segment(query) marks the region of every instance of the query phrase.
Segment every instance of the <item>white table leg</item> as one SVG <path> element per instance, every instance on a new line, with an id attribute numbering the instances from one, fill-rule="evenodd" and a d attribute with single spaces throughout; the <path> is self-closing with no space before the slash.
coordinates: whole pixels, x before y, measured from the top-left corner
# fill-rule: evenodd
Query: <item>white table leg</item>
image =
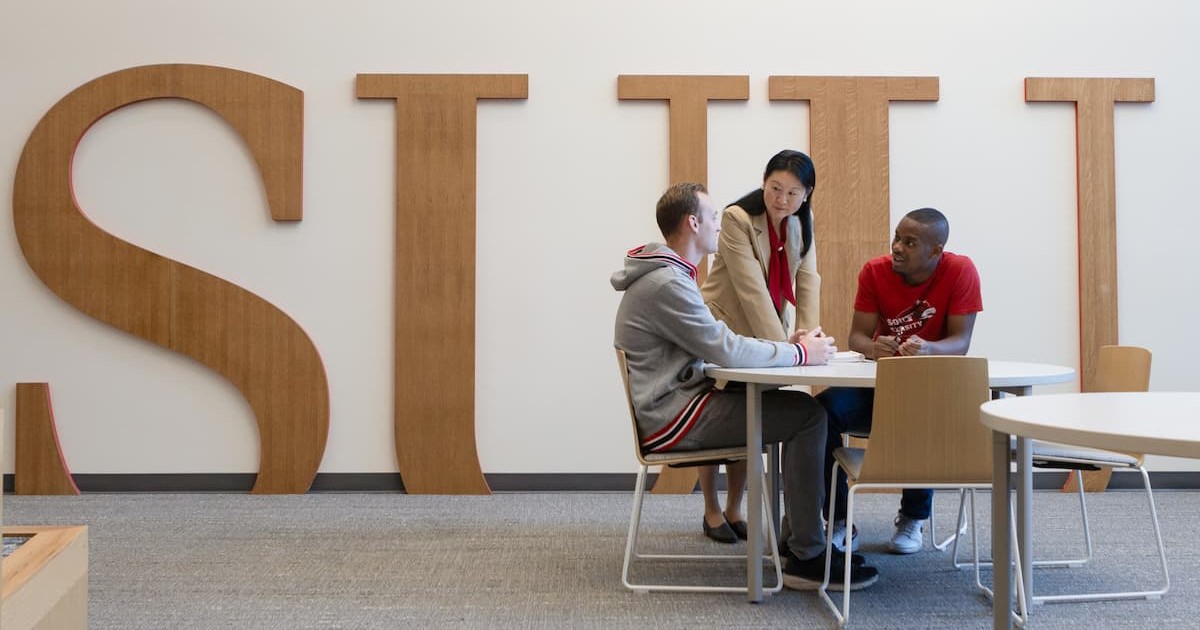
<path id="1" fill-rule="evenodd" d="M 1017 437 L 1016 457 L 1018 478 L 1017 489 L 1017 539 L 1024 585 L 1025 601 L 1032 602 L 1032 591 L 1033 579 L 1031 550 L 1033 541 L 1032 508 L 1033 487 L 1032 476 L 1032 440 L 1024 437 Z"/>
<path id="2" fill-rule="evenodd" d="M 1032 602 L 1033 583 L 1034 579 L 1032 570 L 1033 566 L 1032 541 L 1033 534 L 1032 515 L 1033 485 L 1032 440 L 1018 436 L 1016 440 L 1016 454 L 1015 459 L 1018 479 L 1016 485 L 1016 504 L 1017 545 L 1019 551 L 1026 602 Z M 1032 395 L 1032 386 L 1016 386 L 1018 387 L 998 388 L 996 390 L 1020 396 Z M 999 397 L 994 394 L 993 398 Z"/>
<path id="3" fill-rule="evenodd" d="M 1017 507 L 1017 540 L 1022 572 L 1026 602 L 1033 602 L 1032 595 L 1034 578 L 1032 569 L 1033 565 L 1032 542 L 1033 534 L 1032 512 L 1033 486 L 1032 442 L 1030 438 L 1017 436 L 1016 459 L 1018 478 L 1016 493 Z M 1019 396 L 1027 396 L 1032 394 L 1032 386 L 1025 386 L 1014 391 Z"/>
<path id="4" fill-rule="evenodd" d="M 1009 630 L 1013 628 L 1011 611 L 1013 591 L 1012 584 L 1010 525 L 1010 480 L 1009 476 L 1010 462 L 1010 435 L 993 431 L 992 543 L 992 552 L 994 575 L 993 629 Z"/>
<path id="5" fill-rule="evenodd" d="M 763 499 L 762 476 L 763 468 L 762 455 L 761 408 L 761 386 L 753 383 L 746 383 L 746 403 L 747 407 L 746 430 L 748 497 L 748 522 L 749 528 L 746 553 L 747 557 L 747 597 L 750 602 L 759 602 L 763 599 L 762 584 L 762 556 L 763 544 L 762 527 Z"/>

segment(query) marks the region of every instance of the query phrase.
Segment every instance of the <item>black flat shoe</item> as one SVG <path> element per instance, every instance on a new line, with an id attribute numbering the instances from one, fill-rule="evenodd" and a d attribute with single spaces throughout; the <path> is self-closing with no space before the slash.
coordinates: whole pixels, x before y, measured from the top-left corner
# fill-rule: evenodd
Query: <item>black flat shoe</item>
<path id="1" fill-rule="evenodd" d="M 738 521 L 734 522 L 726 520 L 726 521 L 739 540 L 748 540 L 748 530 L 746 521 Z"/>
<path id="2" fill-rule="evenodd" d="M 727 544 L 732 544 L 737 542 L 738 538 L 734 531 L 727 522 L 722 522 L 721 525 L 714 527 L 709 526 L 706 519 L 702 519 L 703 530 L 706 537 L 717 542 Z"/>

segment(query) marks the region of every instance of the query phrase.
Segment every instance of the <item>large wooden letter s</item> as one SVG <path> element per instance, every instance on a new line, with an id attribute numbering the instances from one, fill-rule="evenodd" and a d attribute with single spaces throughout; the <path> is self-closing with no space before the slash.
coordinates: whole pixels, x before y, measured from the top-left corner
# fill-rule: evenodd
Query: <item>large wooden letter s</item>
<path id="1" fill-rule="evenodd" d="M 67 302 L 98 320 L 200 361 L 228 379 L 243 393 L 255 413 L 260 435 L 260 463 L 254 493 L 302 493 L 310 487 L 325 449 L 329 415 L 328 385 L 321 359 L 307 334 L 279 308 L 232 283 L 122 241 L 94 225 L 75 204 L 72 191 L 72 161 L 77 144 L 90 126 L 112 111 L 143 100 L 178 97 L 206 106 L 222 116 L 245 139 L 262 174 L 272 218 L 280 222 L 301 220 L 303 103 L 301 91 L 261 76 L 225 68 L 180 64 L 137 67 L 102 76 L 76 89 L 54 105 L 38 123 L 23 149 L 14 184 L 13 208 L 16 233 L 27 263 L 45 284 Z"/>

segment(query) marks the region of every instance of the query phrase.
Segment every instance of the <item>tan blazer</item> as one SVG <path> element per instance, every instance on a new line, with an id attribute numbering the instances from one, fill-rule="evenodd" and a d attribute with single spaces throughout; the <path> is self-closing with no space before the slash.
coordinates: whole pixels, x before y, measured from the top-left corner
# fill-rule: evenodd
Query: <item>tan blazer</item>
<path id="1" fill-rule="evenodd" d="M 820 300 L 820 277 L 817 271 L 815 243 L 801 261 L 800 254 L 802 247 L 799 219 L 794 215 L 787 217 L 787 245 L 790 276 L 795 279 L 796 306 L 786 303 L 782 314 L 777 314 L 767 288 L 769 241 L 766 213 L 752 216 L 735 204 L 724 210 L 718 247 L 711 270 L 702 288 L 703 298 L 716 318 L 726 323 L 737 334 L 773 340 L 784 340 L 796 328 L 811 329 L 819 324 Z"/>

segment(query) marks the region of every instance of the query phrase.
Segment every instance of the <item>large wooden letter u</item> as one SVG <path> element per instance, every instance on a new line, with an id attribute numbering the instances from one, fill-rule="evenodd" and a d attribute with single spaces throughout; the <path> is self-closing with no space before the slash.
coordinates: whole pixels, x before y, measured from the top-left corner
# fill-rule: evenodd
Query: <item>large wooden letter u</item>
<path id="1" fill-rule="evenodd" d="M 394 424 L 396 453 L 405 490 L 413 494 L 490 494 L 478 459 L 475 435 L 475 306 L 476 110 L 479 99 L 525 99 L 528 95 L 527 75 L 461 75 L 359 74 L 356 86 L 359 99 L 391 99 L 395 101 L 396 138 L 395 374 Z"/>

